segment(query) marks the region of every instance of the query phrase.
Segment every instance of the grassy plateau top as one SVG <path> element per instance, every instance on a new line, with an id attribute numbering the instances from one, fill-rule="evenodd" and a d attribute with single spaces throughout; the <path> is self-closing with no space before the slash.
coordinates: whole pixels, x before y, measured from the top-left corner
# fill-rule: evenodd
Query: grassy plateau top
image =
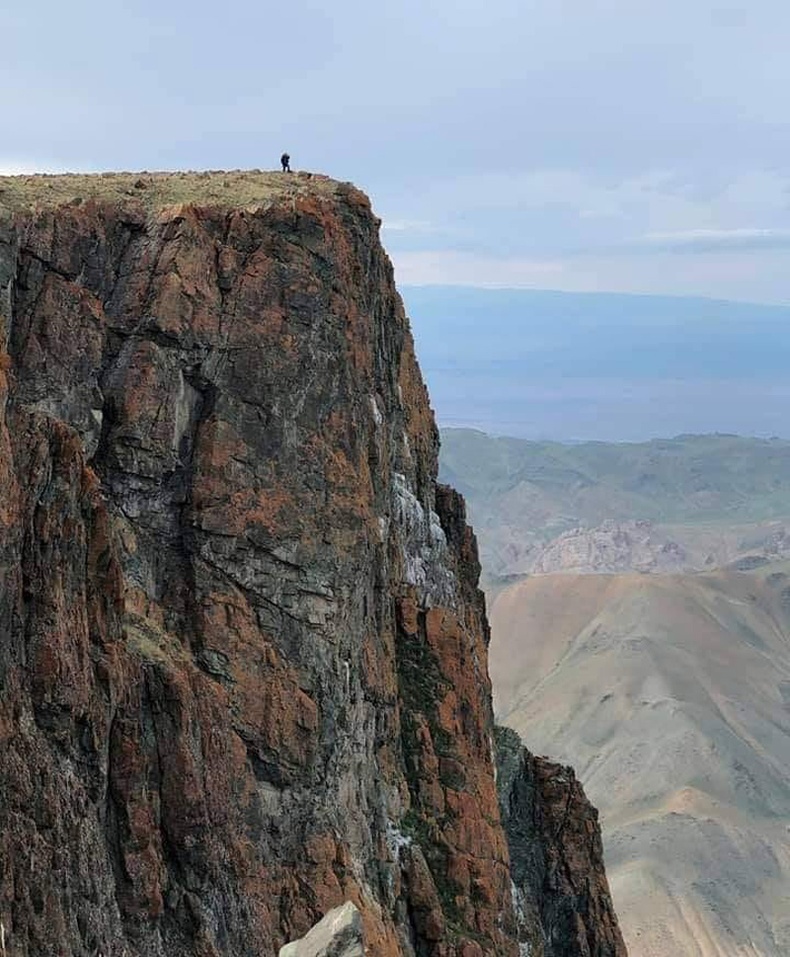
<path id="1" fill-rule="evenodd" d="M 13 213 L 39 207 L 53 207 L 86 200 L 117 202 L 135 200 L 149 210 L 180 204 L 208 206 L 253 206 L 276 199 L 309 195 L 333 196 L 346 193 L 354 188 L 323 175 L 304 172 L 286 173 L 256 170 L 229 171 L 137 172 L 116 172 L 81 174 L 47 174 L 0 176 L 0 212 Z"/>

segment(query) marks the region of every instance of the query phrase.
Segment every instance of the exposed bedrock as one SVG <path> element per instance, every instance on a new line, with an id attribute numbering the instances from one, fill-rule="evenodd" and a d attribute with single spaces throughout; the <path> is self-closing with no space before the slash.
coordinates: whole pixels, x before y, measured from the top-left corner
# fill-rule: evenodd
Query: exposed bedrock
<path id="1" fill-rule="evenodd" d="M 368 953 L 385 957 L 515 957 L 520 951 L 494 777 L 487 634 L 476 549 L 460 497 L 436 483 L 437 434 L 401 303 L 367 198 L 348 185 L 294 179 L 254 205 L 172 205 L 100 199 L 17 212 L 0 226 L 0 910 L 9 956 L 200 957 L 274 955 L 347 899 L 360 908 Z"/>
<path id="2" fill-rule="evenodd" d="M 510 851 L 513 892 L 521 940 L 528 943 L 534 957 L 626 957 L 626 951 L 612 903 L 604 866 L 602 842 L 597 810 L 589 803 L 573 770 L 533 755 L 523 747 L 517 734 L 510 729 L 497 727 L 495 732 L 500 806 Z"/>

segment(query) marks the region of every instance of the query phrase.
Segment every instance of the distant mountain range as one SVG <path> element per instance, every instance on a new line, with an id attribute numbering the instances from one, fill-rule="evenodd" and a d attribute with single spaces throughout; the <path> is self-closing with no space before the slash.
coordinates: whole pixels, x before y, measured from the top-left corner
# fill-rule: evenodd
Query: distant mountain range
<path id="1" fill-rule="evenodd" d="M 534 442 L 518 439 L 492 437 L 475 430 L 448 429 L 442 430 L 441 477 L 465 494 L 472 522 L 479 537 L 485 575 L 490 583 L 504 576 L 561 571 L 592 572 L 704 570 L 736 563 L 753 565 L 790 555 L 790 442 L 777 439 L 764 440 L 727 435 L 682 436 L 635 444 Z"/>
<path id="2" fill-rule="evenodd" d="M 457 287 L 407 287 L 402 290 L 416 338 L 418 355 L 441 426 L 467 426 L 529 438 L 636 440 L 676 433 L 730 431 L 755 435 L 789 437 L 790 381 L 790 307 L 761 305 L 690 298 Z"/>

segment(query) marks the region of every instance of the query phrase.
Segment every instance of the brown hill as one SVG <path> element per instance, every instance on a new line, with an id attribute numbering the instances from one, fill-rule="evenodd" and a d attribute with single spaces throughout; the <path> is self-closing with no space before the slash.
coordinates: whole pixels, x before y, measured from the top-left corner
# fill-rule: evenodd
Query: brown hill
<path id="1" fill-rule="evenodd" d="M 575 765 L 591 799 L 600 808 L 612 891 L 631 957 L 744 957 L 778 957 L 790 952 L 790 609 L 790 567 L 774 565 L 745 573 L 731 570 L 695 575 L 552 575 L 531 577 L 502 591 L 493 602 L 490 659 L 498 719 L 524 735 L 538 751 Z"/>

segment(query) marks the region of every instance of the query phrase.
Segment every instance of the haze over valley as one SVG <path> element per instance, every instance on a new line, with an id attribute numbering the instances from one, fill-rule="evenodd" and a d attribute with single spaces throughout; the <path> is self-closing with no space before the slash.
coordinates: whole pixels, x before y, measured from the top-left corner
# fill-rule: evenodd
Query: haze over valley
<path id="1" fill-rule="evenodd" d="M 491 585 L 497 577 L 550 571 L 596 572 L 705 570 L 735 563 L 763 563 L 790 553 L 790 442 L 778 439 L 752 439 L 729 435 L 685 436 L 633 444 L 532 442 L 467 430 L 445 429 L 442 434 L 441 470 L 443 479 L 459 488 L 466 497 L 479 537 L 485 576 Z"/>
<path id="2" fill-rule="evenodd" d="M 409 286 L 402 290 L 412 321 L 419 353 L 441 427 L 473 427 L 489 433 L 539 440 L 641 441 L 687 433 L 729 433 L 790 438 L 787 411 L 790 406 L 790 307 L 672 296 L 566 293 L 527 289 Z"/>

